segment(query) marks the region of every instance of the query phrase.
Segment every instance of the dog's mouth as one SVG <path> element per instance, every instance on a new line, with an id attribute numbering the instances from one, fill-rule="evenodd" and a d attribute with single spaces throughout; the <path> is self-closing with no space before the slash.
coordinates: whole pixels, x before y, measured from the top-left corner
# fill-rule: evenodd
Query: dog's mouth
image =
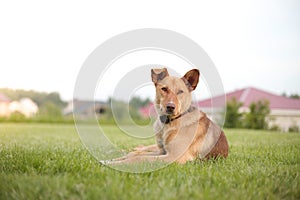
<path id="1" fill-rule="evenodd" d="M 167 103 L 166 105 L 158 104 L 158 108 L 160 112 L 159 111 L 159 115 L 164 115 L 169 117 L 173 117 L 178 115 L 179 113 L 180 115 L 180 111 L 179 108 L 176 107 L 174 103 Z"/>
<path id="2" fill-rule="evenodd" d="M 168 116 L 169 117 L 173 117 L 178 115 L 179 113 L 175 110 L 164 109 L 161 114 L 164 115 Z"/>
<path id="3" fill-rule="evenodd" d="M 174 114 L 174 113 L 175 112 L 171 111 L 166 110 L 166 114 L 170 116 Z"/>
<path id="4" fill-rule="evenodd" d="M 160 111 L 160 115 L 164 115 L 170 117 L 171 117 L 176 115 L 174 111 L 169 110 L 165 109 L 161 108 L 163 109 L 160 109 L 161 113 Z"/>

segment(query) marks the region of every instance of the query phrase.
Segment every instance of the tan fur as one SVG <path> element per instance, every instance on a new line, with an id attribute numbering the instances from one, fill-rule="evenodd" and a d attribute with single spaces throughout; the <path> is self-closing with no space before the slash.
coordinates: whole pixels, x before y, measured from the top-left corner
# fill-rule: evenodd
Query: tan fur
<path id="1" fill-rule="evenodd" d="M 150 162 L 157 161 L 175 162 L 183 164 L 196 159 L 205 159 L 221 157 L 228 157 L 228 145 L 226 137 L 222 130 L 206 116 L 206 114 L 196 109 L 189 110 L 191 107 L 192 100 L 191 93 L 196 87 L 198 83 L 200 74 L 198 70 L 195 69 L 188 72 L 181 78 L 169 76 L 167 69 L 163 68 L 164 69 L 153 69 L 151 76 L 156 89 L 156 97 L 155 101 L 156 105 L 156 109 L 159 115 L 166 115 L 170 119 L 171 119 L 169 123 L 163 124 L 158 118 L 154 124 L 154 129 L 156 136 L 156 140 L 157 144 L 153 145 L 136 147 L 134 151 L 123 157 L 111 161 L 110 164 L 118 164 L 148 161 Z M 174 105 L 174 107 L 170 112 L 169 104 Z"/>

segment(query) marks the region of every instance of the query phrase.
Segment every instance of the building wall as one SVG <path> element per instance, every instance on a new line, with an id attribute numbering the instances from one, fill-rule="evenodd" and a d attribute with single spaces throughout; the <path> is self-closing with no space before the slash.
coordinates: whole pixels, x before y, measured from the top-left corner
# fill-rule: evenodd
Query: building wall
<path id="1" fill-rule="evenodd" d="M 9 103 L 4 102 L 0 102 L 0 117 L 4 117 L 2 116 L 6 117 L 9 116 L 10 112 L 9 114 Z"/>
<path id="2" fill-rule="evenodd" d="M 300 128 L 300 110 L 274 110 L 276 109 L 272 110 L 271 111 L 269 118 L 269 127 L 270 127 L 274 125 L 278 125 L 283 131 L 288 131 L 289 127 L 296 125 L 297 126 Z"/>
<path id="3" fill-rule="evenodd" d="M 5 117 L 9 117 L 12 113 L 17 112 L 19 112 L 23 114 L 27 117 L 31 117 L 32 116 L 38 112 L 38 107 L 31 99 L 27 98 L 24 98 L 19 101 L 7 102 L 0 102 L 0 116 Z"/>

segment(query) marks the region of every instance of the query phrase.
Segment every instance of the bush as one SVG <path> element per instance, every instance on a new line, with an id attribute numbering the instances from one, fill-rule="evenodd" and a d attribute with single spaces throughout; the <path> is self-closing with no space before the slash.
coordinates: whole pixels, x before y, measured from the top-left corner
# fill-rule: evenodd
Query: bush
<path id="1" fill-rule="evenodd" d="M 234 98 L 227 102 L 226 107 L 226 111 L 225 122 L 224 127 L 229 128 L 240 128 L 242 124 L 241 121 L 241 120 L 243 114 L 239 112 L 239 110 L 242 106 L 243 104 L 240 102 L 239 102 Z"/>
<path id="2" fill-rule="evenodd" d="M 269 129 L 271 131 L 281 131 L 281 128 L 276 124 L 272 125 Z"/>
<path id="3" fill-rule="evenodd" d="M 300 132 L 299 126 L 298 126 L 295 124 L 291 125 L 288 129 L 288 132 Z"/>
<path id="4" fill-rule="evenodd" d="M 61 119 L 63 118 L 62 113 L 60 107 L 51 102 L 46 102 L 40 107 L 39 112 L 37 117 L 39 118 L 43 118 L 51 120 L 50 121 L 54 119 Z"/>
<path id="5" fill-rule="evenodd" d="M 8 121 L 13 122 L 21 122 L 26 121 L 26 116 L 23 114 L 17 111 L 15 112 L 14 112 L 9 116 Z"/>
<path id="6" fill-rule="evenodd" d="M 256 102 L 252 102 L 249 107 L 250 111 L 246 114 L 245 121 L 245 128 L 256 129 L 267 129 L 268 125 L 266 118 L 269 114 L 270 113 L 269 102 L 266 100 L 260 100 Z"/>

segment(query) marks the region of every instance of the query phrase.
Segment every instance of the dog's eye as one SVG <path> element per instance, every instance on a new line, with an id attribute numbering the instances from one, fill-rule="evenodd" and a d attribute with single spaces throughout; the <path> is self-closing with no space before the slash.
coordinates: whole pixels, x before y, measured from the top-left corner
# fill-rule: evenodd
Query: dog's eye
<path id="1" fill-rule="evenodd" d="M 166 87 L 162 87 L 161 90 L 165 92 L 169 91 L 168 90 L 168 88 Z"/>
<path id="2" fill-rule="evenodd" d="M 183 90 L 179 90 L 177 93 L 177 95 L 184 93 L 184 91 Z"/>

